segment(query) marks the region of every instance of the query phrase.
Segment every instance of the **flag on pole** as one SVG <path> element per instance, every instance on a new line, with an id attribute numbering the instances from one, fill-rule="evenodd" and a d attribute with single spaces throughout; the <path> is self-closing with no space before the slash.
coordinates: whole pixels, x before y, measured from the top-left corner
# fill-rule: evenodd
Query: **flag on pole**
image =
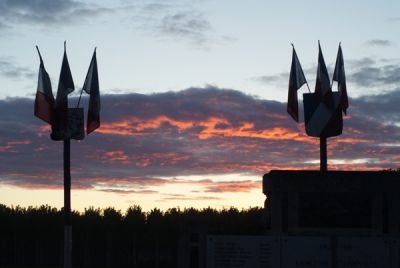
<path id="1" fill-rule="evenodd" d="M 93 54 L 86 78 L 82 89 L 88 94 L 90 95 L 89 104 L 88 116 L 87 123 L 87 134 L 92 132 L 100 126 L 100 97 L 99 88 L 98 73 L 96 55 L 96 48 Z"/>
<path id="2" fill-rule="evenodd" d="M 340 94 L 340 104 L 344 114 L 346 114 L 348 106 L 349 106 L 347 93 L 345 72 L 343 56 L 341 46 L 339 43 L 339 47 L 336 62 L 335 68 L 333 76 L 333 81 L 337 81 L 338 85 L 338 90 Z"/>
<path id="3" fill-rule="evenodd" d="M 299 122 L 298 109 L 298 98 L 297 93 L 298 89 L 302 87 L 305 83 L 307 83 L 305 76 L 299 61 L 295 50 L 293 45 L 292 60 L 289 80 L 288 93 L 287 111 L 295 121 Z"/>
<path id="4" fill-rule="evenodd" d="M 328 108 L 328 109 L 333 110 L 334 108 L 334 103 L 330 82 L 329 75 L 326 67 L 321 48 L 319 42 L 318 44 L 319 48 L 318 63 L 317 76 L 316 80 L 315 93 L 320 102 L 324 103 Z"/>
<path id="5" fill-rule="evenodd" d="M 68 127 L 68 95 L 75 89 L 73 80 L 69 65 L 67 56 L 66 51 L 66 44 L 64 41 L 64 54 L 60 74 L 58 87 L 55 105 L 55 123 L 60 127 L 66 131 Z"/>
<path id="6" fill-rule="evenodd" d="M 35 100 L 34 115 L 39 118 L 51 125 L 53 125 L 54 115 L 54 97 L 52 91 L 51 82 L 48 74 L 46 71 L 38 46 L 36 46 L 40 59 L 40 63 L 38 79 L 38 83 L 36 95 Z"/>

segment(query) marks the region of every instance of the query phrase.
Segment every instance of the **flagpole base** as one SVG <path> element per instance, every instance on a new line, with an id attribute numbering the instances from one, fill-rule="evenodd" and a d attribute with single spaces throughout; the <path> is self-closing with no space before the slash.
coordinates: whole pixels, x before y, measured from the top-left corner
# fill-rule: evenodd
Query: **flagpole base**
<path id="1" fill-rule="evenodd" d="M 70 225 L 65 225 L 64 228 L 64 268 L 71 268 L 72 266 L 72 226 Z"/>

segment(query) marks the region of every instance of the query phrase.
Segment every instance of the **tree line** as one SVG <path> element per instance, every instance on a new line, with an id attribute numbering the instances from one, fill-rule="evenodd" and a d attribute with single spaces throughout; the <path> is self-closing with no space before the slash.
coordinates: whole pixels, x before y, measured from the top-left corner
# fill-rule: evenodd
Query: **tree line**
<path id="1" fill-rule="evenodd" d="M 265 230 L 265 217 L 263 208 L 255 207 L 240 210 L 236 208 L 218 210 L 211 208 L 198 209 L 190 208 L 183 209 L 173 208 L 163 211 L 156 208 L 146 213 L 139 206 L 131 206 L 124 213 L 111 207 L 103 209 L 90 207 L 81 213 L 73 210 L 72 217 L 73 241 L 73 267 L 178 267 L 181 249 L 200 242 L 206 234 L 253 235 L 263 234 Z M 19 206 L 11 207 L 0 204 L 0 267 L 23 267 L 27 266 L 48 267 L 62 267 L 63 258 L 64 218 L 63 209 L 57 209 L 47 205 L 24 208 Z"/>

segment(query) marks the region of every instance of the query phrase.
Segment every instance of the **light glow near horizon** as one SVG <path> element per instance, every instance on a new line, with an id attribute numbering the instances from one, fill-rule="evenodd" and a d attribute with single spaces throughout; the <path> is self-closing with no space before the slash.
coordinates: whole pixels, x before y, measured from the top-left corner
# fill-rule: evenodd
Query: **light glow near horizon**
<path id="1" fill-rule="evenodd" d="M 90 206 L 102 208 L 112 206 L 123 211 L 131 205 L 139 205 L 147 211 L 157 207 L 165 210 L 172 207 L 217 208 L 263 206 L 262 175 L 272 169 L 319 169 L 318 139 L 307 137 L 304 132 L 304 123 L 297 124 L 290 119 L 285 110 L 291 55 L 290 43 L 294 44 L 311 90 L 314 90 L 317 60 L 317 41 L 320 40 L 330 76 L 333 72 L 339 42 L 342 42 L 350 103 L 348 114 L 344 119 L 344 135 L 328 140 L 329 168 L 333 170 L 366 170 L 397 169 L 400 163 L 399 145 L 400 119 L 398 105 L 400 98 L 399 14 L 400 2 L 392 0 L 380 4 L 369 1 L 271 1 L 253 0 L 249 2 L 199 0 L 104 1 L 84 0 L 0 1 L 0 114 L 0 203 L 25 206 L 47 204 L 60 208 L 63 202 L 62 187 L 62 144 L 49 139 L 50 128 L 33 116 L 33 99 L 36 91 L 39 60 L 34 46 L 39 45 L 55 96 L 63 51 L 63 42 L 67 39 L 67 53 L 76 88 L 69 105 L 74 105 L 83 83 L 93 50 L 96 45 L 102 98 L 101 127 L 82 142 L 72 142 L 72 208 L 81 211 Z M 304 85 L 299 91 L 299 103 L 307 89 Z"/>
<path id="2" fill-rule="evenodd" d="M 119 210 L 123 213 L 131 206 L 139 204 L 144 211 L 149 211 L 154 208 L 158 208 L 164 211 L 173 207 L 182 209 L 187 208 L 200 208 L 212 207 L 218 209 L 234 207 L 241 209 L 257 206 L 262 206 L 265 198 L 262 192 L 261 181 L 253 181 L 252 184 L 258 186 L 241 191 L 224 193 L 222 188 L 218 196 L 212 195 L 205 196 L 201 191 L 201 187 L 195 182 L 204 180 L 204 176 L 190 176 L 184 177 L 162 178 L 166 180 L 186 180 L 193 181 L 193 184 L 187 182 L 183 185 L 169 184 L 161 186 L 150 187 L 147 193 L 139 193 L 133 194 L 129 192 L 137 189 L 127 189 L 125 186 L 120 188 L 110 185 L 99 186 L 90 191 L 71 188 L 72 209 L 82 212 L 89 207 L 100 208 L 113 207 Z M 48 204 L 59 209 L 63 207 L 63 189 L 29 189 L 0 184 L 0 194 L 3 204 L 26 207 Z M 221 181 L 237 181 L 240 183 L 242 179 L 249 180 L 253 180 L 255 176 L 246 176 L 242 174 L 231 174 L 227 175 L 212 175 L 216 182 Z M 111 189 L 111 193 L 106 191 Z"/>

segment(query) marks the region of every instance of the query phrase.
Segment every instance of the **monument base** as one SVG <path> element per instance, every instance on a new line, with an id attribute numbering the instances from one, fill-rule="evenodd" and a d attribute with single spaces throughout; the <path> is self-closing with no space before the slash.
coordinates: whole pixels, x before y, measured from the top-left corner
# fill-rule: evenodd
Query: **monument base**
<path id="1" fill-rule="evenodd" d="M 347 267 L 351 268 L 368 267 L 375 267 L 390 268 L 399 267 L 400 237 L 371 236 L 367 237 L 347 236 L 337 236 L 333 237 L 327 236 L 245 236 L 208 235 L 207 240 L 207 268 L 223 268 L 227 267 L 244 268 L 264 267 L 269 268 L 317 267 L 320 268 L 340 268 Z"/>
<path id="2" fill-rule="evenodd" d="M 325 172 L 315 171 L 273 170 L 263 176 L 263 192 L 266 196 L 265 206 L 267 221 L 268 234 L 319 235 L 368 235 L 399 234 L 400 226 L 400 173 L 392 171 L 329 171 Z"/>

